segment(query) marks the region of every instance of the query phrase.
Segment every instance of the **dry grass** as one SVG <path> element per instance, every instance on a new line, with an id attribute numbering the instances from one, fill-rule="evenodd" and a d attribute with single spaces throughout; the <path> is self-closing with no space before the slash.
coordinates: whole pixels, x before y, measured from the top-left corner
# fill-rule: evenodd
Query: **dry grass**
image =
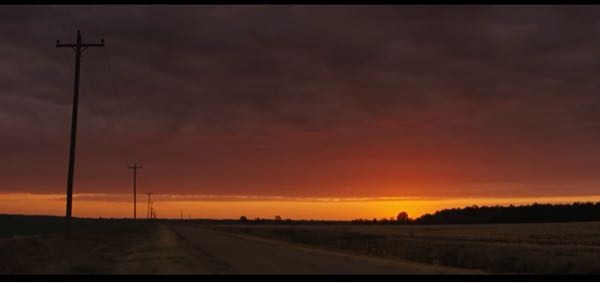
<path id="1" fill-rule="evenodd" d="M 581 223 L 501 224 L 479 225 L 376 226 L 346 225 L 326 226 L 322 225 L 296 226 L 220 225 L 213 228 L 269 238 L 288 241 L 300 244 L 335 250 L 340 250 L 389 258 L 401 258 L 420 262 L 467 268 L 481 269 L 488 272 L 507 273 L 564 274 L 584 273 L 585 274 L 600 273 L 600 223 L 594 222 Z"/>
<path id="2" fill-rule="evenodd" d="M 313 247 L 393 259 L 403 259 L 418 262 L 504 273 L 569 274 L 595 274 L 600 272 L 600 223 L 596 222 L 580 223 L 457 225 L 258 225 L 254 224 L 212 225 L 211 228 L 290 242 Z M 211 258 L 199 256 L 187 242 L 181 239 L 165 226 L 155 223 L 122 221 L 88 220 L 75 227 L 73 237 L 67 241 L 62 235 L 62 222 L 51 226 L 52 219 L 38 220 L 49 225 L 34 225 L 35 219 L 30 219 L 25 222 L 0 222 L 4 236 L 0 241 L 0 273 L 52 274 L 59 273 L 100 274 L 129 273 L 141 274 L 164 273 L 205 273 L 211 265 Z"/>
<path id="3" fill-rule="evenodd" d="M 90 230 L 76 231 L 70 239 L 56 233 L 27 236 L 17 236 L 10 238 L 0 239 L 0 274 L 142 274 L 165 273 L 169 274 L 202 272 L 184 247 L 178 241 L 175 235 L 162 225 L 142 222 L 123 225 L 100 224 Z"/>

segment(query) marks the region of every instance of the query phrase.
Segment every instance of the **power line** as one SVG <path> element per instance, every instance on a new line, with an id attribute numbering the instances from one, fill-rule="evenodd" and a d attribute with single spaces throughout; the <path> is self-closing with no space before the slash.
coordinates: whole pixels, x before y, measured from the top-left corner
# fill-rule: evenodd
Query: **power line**
<path id="1" fill-rule="evenodd" d="M 89 98 L 93 100 L 92 103 L 88 104 L 90 110 L 93 115 L 101 117 L 103 127 L 109 131 L 115 128 L 115 123 L 111 116 L 108 113 L 109 106 L 105 104 L 104 100 L 96 97 L 96 95 L 90 95 Z M 60 20 L 54 7 L 50 5 L 49 7 L 59 28 L 62 28 L 64 33 L 66 26 L 76 26 L 80 27 L 85 26 L 90 26 L 83 22 L 78 18 L 76 19 L 71 11 L 65 8 L 61 11 L 65 15 L 64 19 L 70 22 L 69 24 L 65 24 Z M 91 76 L 89 82 L 89 87 L 82 85 L 82 89 L 83 88 L 93 93 L 99 93 L 95 90 L 97 90 L 99 85 L 95 77 Z M 108 135 L 101 135 L 103 140 L 108 141 Z"/>
<path id="2" fill-rule="evenodd" d="M 150 212 L 151 198 L 151 194 L 152 193 L 148 192 L 148 198 L 147 213 L 147 219 L 150 219 Z"/>
<path id="3" fill-rule="evenodd" d="M 114 121 L 108 111 L 113 108 L 106 104 L 105 100 L 95 95 L 88 96 L 93 99 L 93 103 L 89 103 L 91 112 L 104 120 L 102 124 L 103 124 L 109 132 L 116 126 Z M 75 13 L 67 9 L 66 11 L 71 17 L 71 22 L 78 26 L 92 26 L 79 18 L 74 15 Z M 102 92 L 99 88 L 100 85 L 110 85 L 110 83 L 106 83 L 102 84 L 96 82 L 98 82 L 94 76 L 90 81 L 90 90 L 94 93 Z M 105 141 L 108 141 L 108 137 L 105 135 L 101 135 Z M 100 34 L 101 38 L 106 38 L 105 34 Z M 106 53 L 106 47 L 104 50 Z"/>
<path id="4" fill-rule="evenodd" d="M 56 47 L 62 48 L 66 47 L 75 49 L 76 62 L 75 63 L 75 70 L 74 91 L 72 112 L 70 145 L 69 158 L 67 188 L 66 220 L 66 229 L 65 233 L 67 237 L 70 235 L 70 224 L 72 209 L 73 178 L 74 172 L 75 153 L 76 143 L 77 118 L 78 110 L 79 89 L 80 69 L 80 60 L 82 52 L 91 47 L 104 47 L 104 40 L 102 39 L 101 43 L 82 43 L 82 37 L 80 31 L 77 29 L 77 39 L 76 43 L 70 44 L 61 44 L 59 40 L 56 41 Z"/>
<path id="5" fill-rule="evenodd" d="M 106 110 L 107 106 L 103 102 L 102 100 L 94 99 L 95 97 L 94 95 L 89 96 L 94 100 L 94 103 L 90 104 L 91 106 L 92 113 L 98 115 L 103 116 L 106 120 L 106 126 L 109 130 L 114 128 L 115 123 L 112 118 L 108 115 Z M 55 9 L 50 4 L 49 8 L 53 16 L 54 24 L 57 26 L 51 25 L 57 35 L 60 33 L 56 28 L 61 29 L 63 33 L 66 33 L 65 29 L 65 25 L 59 18 Z M 96 87 L 96 78 L 91 75 L 90 80 L 91 87 L 87 90 L 91 92 L 95 92 Z M 40 17 L 43 17 L 43 13 L 39 10 L 42 9 L 38 6 L 34 6 Z M 97 112 L 94 106 L 95 104 L 101 106 L 97 108 Z M 107 139 L 106 134 L 101 136 Z M 85 85 L 81 86 L 86 89 Z M 64 56 L 68 56 L 65 53 Z M 72 67 L 69 65 L 70 69 Z"/>
<path id="6" fill-rule="evenodd" d="M 100 124 L 102 130 L 105 130 L 105 133 L 98 133 L 94 131 L 97 140 L 102 140 L 105 144 L 109 144 L 110 138 L 108 134 L 114 127 L 115 123 L 111 116 L 106 111 L 107 106 L 104 104 L 102 99 L 98 100 L 94 94 L 99 92 L 96 91 L 96 76 L 93 75 L 88 77 L 89 84 L 84 84 L 80 86 L 82 91 L 91 93 L 88 97 L 92 99 L 91 103 L 83 103 L 89 105 L 90 105 L 90 113 L 102 120 Z M 54 31 L 56 37 L 60 37 L 66 33 L 65 29 L 65 25 L 62 20 L 58 16 L 53 6 L 46 6 L 48 9 L 42 9 L 41 6 L 33 5 L 34 11 L 38 14 L 39 18 L 47 21 L 47 25 Z M 65 57 L 64 62 L 70 61 L 71 57 L 64 52 L 60 52 L 60 55 Z M 65 64 L 68 70 L 73 71 L 73 66 L 70 64 Z M 40 126 L 43 123 L 36 123 L 42 130 L 48 128 Z"/>
<path id="7" fill-rule="evenodd" d="M 129 169 L 133 169 L 133 184 L 134 194 L 133 192 L 134 198 L 134 211 L 133 218 L 135 221 L 136 217 L 136 211 L 137 213 L 136 205 L 137 201 L 136 200 L 136 187 L 137 173 L 137 169 L 141 169 L 144 168 L 136 163 L 135 162 L 133 166 L 128 166 Z"/>

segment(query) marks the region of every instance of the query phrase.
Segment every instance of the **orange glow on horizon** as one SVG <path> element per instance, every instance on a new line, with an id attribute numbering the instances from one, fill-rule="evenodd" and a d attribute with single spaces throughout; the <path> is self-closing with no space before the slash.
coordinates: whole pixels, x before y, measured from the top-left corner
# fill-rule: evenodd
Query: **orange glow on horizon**
<path id="1" fill-rule="evenodd" d="M 413 218 L 442 209 L 478 205 L 519 205 L 535 203 L 570 203 L 575 202 L 600 201 L 600 196 L 536 197 L 502 198 L 393 198 L 302 198 L 280 197 L 238 196 L 153 195 L 154 205 L 158 218 L 179 218 L 182 209 L 184 218 L 237 219 L 243 215 L 251 219 L 260 218 L 272 219 L 277 215 L 285 219 L 342 220 L 384 218 L 395 217 L 400 211 L 406 211 Z M 77 194 L 74 197 L 73 216 L 78 217 L 130 218 L 133 212 L 131 195 Z M 56 194 L 40 194 L 8 193 L 0 195 L 0 213 L 9 214 L 44 215 L 64 215 L 65 205 L 64 196 Z M 145 218 L 147 206 L 146 195 L 138 195 L 137 213 L 139 218 Z"/>

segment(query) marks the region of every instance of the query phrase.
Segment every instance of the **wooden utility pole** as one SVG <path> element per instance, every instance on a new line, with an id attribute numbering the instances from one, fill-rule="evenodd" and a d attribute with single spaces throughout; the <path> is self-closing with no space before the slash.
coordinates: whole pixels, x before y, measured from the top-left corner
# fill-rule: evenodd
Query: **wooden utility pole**
<path id="1" fill-rule="evenodd" d="M 134 189 L 133 193 L 134 199 L 133 197 L 134 209 L 133 218 L 135 221 L 136 217 L 136 210 L 137 212 L 136 205 L 136 185 L 137 173 L 137 169 L 139 169 L 143 168 L 142 166 L 138 166 L 137 162 L 136 164 L 135 162 L 133 166 L 128 166 L 128 168 L 133 169 L 133 189 Z"/>
<path id="2" fill-rule="evenodd" d="M 70 234 L 70 223 L 72 212 L 72 204 L 73 182 L 75 157 L 76 141 L 77 118 L 78 108 L 79 87 L 80 73 L 80 60 L 82 52 L 89 47 L 104 47 L 104 39 L 101 40 L 101 43 L 94 43 L 92 44 L 82 43 L 82 37 L 80 31 L 77 29 L 77 41 L 73 44 L 61 44 L 59 40 L 56 41 L 56 47 L 69 47 L 75 49 L 75 73 L 74 92 L 72 110 L 69 159 L 67 187 L 65 229 L 65 234 L 68 238 Z"/>
<path id="3" fill-rule="evenodd" d="M 148 198 L 147 213 L 147 218 L 149 221 L 150 217 L 150 204 L 151 198 L 150 200 L 151 194 L 152 193 L 148 192 Z"/>

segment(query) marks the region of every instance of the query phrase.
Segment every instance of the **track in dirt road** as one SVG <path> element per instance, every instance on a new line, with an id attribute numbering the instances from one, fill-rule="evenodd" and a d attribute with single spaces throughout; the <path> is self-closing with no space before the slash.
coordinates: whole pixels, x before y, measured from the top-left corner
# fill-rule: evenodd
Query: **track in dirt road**
<path id="1" fill-rule="evenodd" d="M 189 244 L 193 249 L 192 254 L 203 263 L 204 267 L 212 273 L 219 274 L 438 274 L 481 273 L 477 271 L 416 263 L 408 261 L 394 260 L 394 261 L 364 256 L 353 255 L 302 247 L 282 242 L 252 238 L 247 236 L 212 230 L 195 226 L 173 225 L 169 227 L 185 244 Z"/>

